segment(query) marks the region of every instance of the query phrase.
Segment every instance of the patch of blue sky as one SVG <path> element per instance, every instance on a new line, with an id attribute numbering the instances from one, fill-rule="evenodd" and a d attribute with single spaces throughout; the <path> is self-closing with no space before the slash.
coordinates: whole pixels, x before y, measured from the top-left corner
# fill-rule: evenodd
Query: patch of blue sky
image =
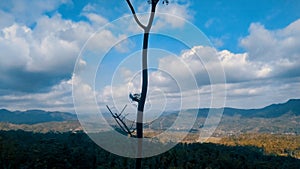
<path id="1" fill-rule="evenodd" d="M 121 76 L 119 71 L 125 69 L 133 72 L 137 72 L 141 70 L 142 46 L 143 35 L 141 34 L 130 37 L 125 41 L 121 41 L 118 46 L 126 45 L 126 41 L 130 41 L 133 42 L 130 44 L 133 44 L 129 51 L 125 52 L 120 52 L 116 46 L 111 48 L 108 53 L 106 53 L 101 61 L 97 70 L 96 83 L 97 88 L 102 88 L 108 85 L 112 84 L 113 77 L 118 78 L 117 76 Z M 190 35 L 189 42 L 184 42 L 184 40 L 177 39 L 170 36 L 165 35 L 161 34 L 151 34 L 149 40 L 149 46 L 148 63 L 149 67 L 154 68 L 159 68 L 159 62 L 162 58 L 172 56 L 179 57 L 182 52 L 190 49 L 195 46 L 210 46 L 208 39 L 204 35 L 198 36 L 194 35 Z M 119 84 L 124 83 L 124 79 L 120 78 L 116 81 L 118 85 Z M 198 39 L 194 39 L 191 37 L 198 37 Z M 177 34 L 175 33 L 169 33 L 170 34 Z"/>
<path id="2" fill-rule="evenodd" d="M 224 43 L 218 49 L 225 49 L 229 50 L 233 52 L 244 52 L 245 50 L 239 45 L 239 41 L 241 37 L 245 37 L 248 33 L 248 29 L 251 23 L 259 22 L 263 24 L 266 28 L 271 29 L 279 29 L 285 27 L 289 24 L 294 21 L 300 17 L 299 8 L 300 10 L 300 1 L 296 0 L 284 1 L 286 0 L 259 0 L 239 1 L 235 0 L 221 1 L 197 1 L 192 1 L 190 6 L 191 10 L 196 11 L 195 16 L 193 22 L 211 39 L 218 39 Z"/>

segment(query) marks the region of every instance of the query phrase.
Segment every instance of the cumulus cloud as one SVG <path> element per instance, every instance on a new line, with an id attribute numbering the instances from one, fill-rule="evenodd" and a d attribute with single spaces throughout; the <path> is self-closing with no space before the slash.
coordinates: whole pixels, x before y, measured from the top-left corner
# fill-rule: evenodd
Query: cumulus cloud
<path id="1" fill-rule="evenodd" d="M 219 59 L 217 51 L 213 47 L 205 46 L 195 46 L 191 49 L 182 51 L 182 53 L 177 57 L 167 57 L 160 59 L 159 64 L 159 68 L 165 70 L 175 77 L 175 79 L 181 82 L 192 82 L 194 79 L 197 83 L 197 86 L 199 86 L 221 82 L 225 80 L 224 77 L 222 80 L 223 68 Z M 189 83 L 185 83 L 188 85 L 182 87 L 190 89 Z"/>
<path id="2" fill-rule="evenodd" d="M 224 50 L 217 53 L 221 62 L 224 68 L 226 75 L 226 79 L 227 83 L 234 83 L 252 80 L 266 77 L 268 76 L 270 72 L 270 68 L 266 65 L 262 63 L 258 62 L 253 62 L 249 61 L 249 57 L 247 53 L 241 53 L 235 54 L 227 50 Z"/>
<path id="3" fill-rule="evenodd" d="M 182 93 L 186 92 L 192 97 L 197 90 L 203 96 L 205 104 L 211 102 L 211 87 L 215 86 L 217 88 L 218 84 L 211 81 L 213 75 L 209 73 L 214 73 L 219 69 L 223 69 L 226 75 L 227 90 L 228 96 L 228 105 L 235 105 L 239 107 L 243 106 L 245 102 L 257 107 L 277 102 L 282 102 L 290 98 L 297 98 L 300 92 L 300 90 L 292 86 L 297 85 L 300 74 L 299 65 L 300 52 L 299 50 L 300 28 L 299 24 L 300 20 L 297 20 L 285 28 L 278 30 L 268 30 L 261 25 L 256 23 L 251 25 L 249 29 L 249 35 L 241 40 L 241 44 L 247 51 L 243 53 L 234 53 L 227 50 L 217 51 L 213 47 L 196 46 L 189 50 L 184 51 L 178 56 L 165 56 L 159 60 L 158 68 L 168 72 L 175 80 L 184 82 L 188 81 L 187 86 L 181 85 Z M 165 88 L 165 91 L 172 91 L 173 86 L 169 84 L 170 79 L 164 74 L 156 72 L 152 80 L 154 86 L 161 88 Z M 198 84 L 197 89 L 188 86 L 192 80 L 186 79 L 190 73 Z M 218 97 L 223 98 L 221 87 L 219 87 L 220 90 L 217 93 Z M 243 99 L 243 103 L 238 99 Z M 217 61 L 221 64 L 216 64 Z"/>
<path id="4" fill-rule="evenodd" d="M 11 110 L 20 110 L 37 109 L 41 109 L 51 111 L 57 111 L 57 110 L 69 112 L 74 112 L 74 108 L 71 87 L 72 89 L 72 85 L 71 80 L 65 80 L 53 86 L 49 92 L 39 93 L 27 93 L 27 94 L 11 92 L 4 95 L 0 97 L 0 107 L 4 107 Z"/>
<path id="5" fill-rule="evenodd" d="M 159 59 L 157 69 L 150 69 L 149 74 L 149 92 L 150 96 L 148 98 L 147 103 L 153 106 L 154 110 L 160 108 L 170 110 L 178 110 L 182 105 L 185 108 L 196 108 L 198 104 L 197 100 L 200 99 L 198 94 L 202 94 L 206 107 L 209 107 L 212 99 L 212 90 L 215 97 L 219 89 L 219 96 L 224 98 L 224 85 L 223 88 L 223 97 L 220 83 L 221 79 L 210 81 L 209 76 L 213 78 L 219 77 L 220 69 L 219 64 L 214 63 L 218 60 L 215 49 L 210 47 L 196 46 L 193 49 L 183 51 L 179 56 L 172 55 L 163 57 Z M 117 84 L 112 84 L 104 88 L 103 93 L 103 98 L 109 98 L 104 101 L 109 101 L 113 100 L 120 103 L 114 105 L 124 105 L 128 100 L 128 93 L 139 93 L 141 88 L 140 81 L 141 77 L 140 73 L 136 74 L 134 72 L 128 71 L 124 68 L 120 69 L 127 73 L 121 74 L 128 76 L 123 78 L 123 82 L 119 80 Z M 217 73 L 213 75 L 208 74 L 208 68 L 210 73 Z M 216 85 L 212 88 L 210 84 Z M 165 105 L 161 105 L 161 103 L 165 103 Z M 204 61 L 206 65 L 203 64 Z"/>
<path id="6" fill-rule="evenodd" d="M 249 30 L 249 35 L 240 41 L 242 47 L 244 47 L 249 52 L 251 60 L 252 59 L 267 61 L 270 61 L 274 59 L 280 59 L 284 58 L 291 59 L 295 59 L 300 56 L 298 55 L 300 51 L 299 47 L 300 43 L 299 37 L 300 35 L 300 20 L 298 20 L 285 27 L 287 28 L 276 30 L 267 30 L 264 26 L 259 23 L 251 23 Z"/>
<path id="7" fill-rule="evenodd" d="M 265 72 L 268 72 L 269 76 L 277 77 L 300 76 L 299 70 L 300 56 L 300 20 L 296 20 L 285 28 L 276 30 L 269 30 L 265 28 L 262 24 L 258 23 L 251 23 L 249 30 L 249 34 L 247 37 L 240 39 L 240 45 L 245 48 L 249 56 L 248 59 L 252 62 L 262 62 L 265 66 Z"/>
<path id="8" fill-rule="evenodd" d="M 201 93 L 201 107 L 209 107 L 212 99 L 224 98 L 220 77 L 222 73 L 215 71 L 223 68 L 226 76 L 228 98 L 227 103 L 231 105 L 244 106 L 240 99 L 247 102 L 247 106 L 268 104 L 299 96 L 299 80 L 300 72 L 299 68 L 300 60 L 300 19 L 283 28 L 275 30 L 269 30 L 260 23 L 252 23 L 249 28 L 249 35 L 240 39 L 240 45 L 245 49 L 245 53 L 236 53 L 227 50 L 217 51 L 213 47 L 195 46 L 191 49 L 183 51 L 177 56 L 166 56 L 159 59 L 158 64 L 158 69 L 149 73 L 150 84 L 149 97 L 151 101 L 157 98 L 167 98 L 170 105 L 176 105 L 180 97 L 188 97 L 191 103 L 198 99 L 197 93 Z M 86 21 L 75 21 L 64 19 L 56 10 L 59 5 L 72 2 L 55 0 L 37 1 L 16 1 L 0 2 L 0 82 L 0 107 L 10 107 L 16 109 L 41 108 L 49 110 L 54 107 L 61 110 L 72 110 L 71 87 L 70 80 L 72 76 L 73 66 L 81 48 L 87 39 L 102 25 L 108 22 L 106 18 L 94 12 L 94 6 L 90 4 L 86 5 L 82 11 L 81 15 L 86 17 Z M 140 89 L 140 75 L 132 79 L 135 73 L 128 69 L 123 68 L 121 74 L 125 85 L 114 84 L 110 86 L 106 86 L 101 93 L 95 93 L 90 85 L 84 84 L 78 88 L 92 100 L 92 95 L 96 95 L 100 103 L 110 102 L 113 90 L 115 99 L 119 99 L 124 102 L 128 102 L 128 92 L 138 93 Z M 126 34 L 117 34 L 109 30 L 103 30 L 95 34 L 88 47 L 91 50 L 106 50 L 116 42 L 126 39 Z M 189 9 L 189 3 L 185 1 L 177 1 L 166 6 L 160 4 L 158 12 L 172 14 L 192 21 L 193 15 Z M 157 19 L 154 25 L 154 29 L 162 29 L 168 27 L 179 29 L 184 26 L 182 20 L 164 15 L 157 15 Z M 132 23 L 125 32 L 140 32 L 132 17 L 128 17 L 128 20 L 124 20 L 124 24 Z M 132 43 L 124 41 L 115 49 L 119 52 L 126 52 L 129 50 L 125 47 Z M 149 5 L 143 2 L 138 11 L 143 12 L 147 11 Z M 81 70 L 88 65 L 87 60 L 80 59 L 79 64 Z M 222 37 L 214 40 L 219 46 L 223 46 Z M 25 9 L 25 3 L 31 4 L 32 10 Z M 152 101 L 152 105 L 163 103 L 164 99 L 156 102 Z M 147 20 L 149 15 L 143 15 L 140 20 Z M 213 87 L 216 92 L 215 98 L 211 96 Z M 213 21 L 208 21 L 206 26 L 210 27 Z M 51 11 L 51 17 L 44 14 Z M 214 76 L 216 81 L 210 80 Z M 191 83 L 191 78 L 196 84 Z"/>
<path id="9" fill-rule="evenodd" d="M 15 23 L 0 30 L 0 50 L 2 51 L 0 55 L 1 62 L 0 63 L 1 70 L 0 77 L 1 83 L 0 87 L 5 90 L 17 92 L 44 92 L 51 89 L 52 86 L 57 84 L 62 80 L 70 79 L 76 59 L 82 47 L 86 41 L 93 33 L 97 31 L 99 24 L 104 24 L 107 19 L 95 14 L 87 14 L 88 17 L 91 23 L 81 21 L 79 22 L 63 19 L 60 14 L 56 14 L 51 17 L 45 15 L 41 16 L 36 20 L 36 24 L 34 28 L 19 23 Z M 93 49 L 105 50 L 111 47 L 112 43 L 121 39 L 124 39 L 124 35 L 114 35 L 110 30 L 103 30 L 96 33 L 92 39 L 95 41 L 89 47 Z M 123 46 L 116 46 L 117 50 L 122 51 L 128 49 Z"/>
<path id="10" fill-rule="evenodd" d="M 221 57 L 227 77 L 229 83 L 231 78 L 235 83 L 227 84 L 228 90 L 228 105 L 235 105 L 238 107 L 244 107 L 245 102 L 253 107 L 262 107 L 268 104 L 283 102 L 291 98 L 298 98 L 300 93 L 299 84 L 300 70 L 298 65 L 300 64 L 300 20 L 296 20 L 284 28 L 275 30 L 269 30 L 259 23 L 251 23 L 249 30 L 249 35 L 240 39 L 240 45 L 246 49 L 246 52 L 241 54 L 234 54 L 227 51 L 223 51 Z"/>
<path id="11" fill-rule="evenodd" d="M 100 27 L 109 21 L 102 16 L 95 13 L 93 5 L 87 4 L 82 11 L 81 15 L 86 17 L 89 22 L 81 21 L 75 21 L 64 19 L 56 10 L 61 4 L 73 2 L 65 0 L 61 1 L 60 0 L 32 1 L 28 2 L 27 0 L 21 1 L 0 2 L 1 9 L 0 12 L 0 48 L 1 52 L 0 57 L 1 60 L 0 65 L 1 72 L 0 77 L 1 82 L 0 87 L 3 103 L 9 103 L 4 101 L 19 102 L 24 101 L 25 107 L 35 107 L 29 103 L 34 104 L 34 97 L 40 98 L 45 105 L 40 105 L 41 108 L 47 108 L 48 103 L 47 99 L 52 100 L 57 99 L 53 105 L 57 105 L 60 99 L 53 97 L 57 95 L 58 88 L 62 86 L 67 86 L 72 75 L 74 64 L 82 46 L 89 37 Z M 89 50 L 101 49 L 105 50 L 111 46 L 113 42 L 126 39 L 126 35 L 116 35 L 107 29 L 94 34 L 93 42 L 90 43 Z M 186 12 L 183 6 L 176 5 L 180 15 L 187 16 Z M 117 45 L 116 48 L 119 52 L 125 52 L 128 50 L 122 45 Z M 84 67 L 87 65 L 86 61 L 81 59 L 79 63 Z M 65 90 L 65 92 L 70 94 L 68 89 L 64 88 L 59 90 Z M 27 9 L 29 3 L 34 10 Z M 132 42 L 123 41 L 123 44 L 129 44 Z M 176 26 L 176 22 L 170 20 L 171 23 Z M 50 11 L 51 15 L 44 15 Z M 8 106 L 3 104 L 3 108 Z"/>
<path id="12" fill-rule="evenodd" d="M 226 105 L 231 107 L 242 108 L 261 108 L 268 105 L 275 103 L 282 103 L 292 98 L 299 98 L 300 90 L 298 86 L 300 85 L 299 78 L 294 78 L 290 79 L 272 79 L 256 80 L 239 83 L 235 83 L 227 84 L 227 96 Z"/>
<path id="13" fill-rule="evenodd" d="M 2 69 L 0 77 L 2 82 L 0 87 L 14 91 L 42 91 L 45 89 L 50 88 L 61 80 L 70 78 L 74 63 L 80 49 L 80 45 L 84 42 L 77 41 L 76 37 L 68 37 L 67 34 L 77 28 L 87 26 L 87 25 L 76 24 L 69 21 L 62 20 L 60 16 L 56 16 L 52 18 L 45 16 L 39 19 L 35 28 L 33 29 L 26 26 L 22 26 L 16 23 L 8 27 L 2 28 L 0 36 L 0 45 L 1 53 L 0 57 L 2 61 L 0 64 Z M 86 39 L 90 33 L 83 32 L 79 35 L 86 33 Z"/>

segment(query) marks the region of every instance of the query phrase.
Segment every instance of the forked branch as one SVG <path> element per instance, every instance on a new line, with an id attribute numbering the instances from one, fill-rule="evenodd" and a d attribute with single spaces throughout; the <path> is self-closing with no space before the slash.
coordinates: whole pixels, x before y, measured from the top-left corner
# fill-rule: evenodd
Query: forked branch
<path id="1" fill-rule="evenodd" d="M 141 28 L 145 30 L 146 28 L 146 26 L 141 23 L 137 16 L 134 8 L 131 2 L 129 1 L 131 0 L 126 0 L 126 2 L 127 2 L 130 9 L 133 15 L 136 22 Z"/>
<path id="2" fill-rule="evenodd" d="M 133 122 L 130 128 L 129 128 L 125 122 L 126 116 L 129 114 L 123 115 L 124 110 L 125 110 L 127 106 L 126 104 L 120 113 L 113 113 L 111 109 L 110 109 L 108 105 L 106 105 L 107 109 L 108 109 L 112 116 L 115 120 L 118 125 L 122 131 L 130 135 L 130 137 L 131 137 L 135 136 L 132 134 L 135 132 L 135 128 L 134 130 L 133 125 L 134 124 Z"/>

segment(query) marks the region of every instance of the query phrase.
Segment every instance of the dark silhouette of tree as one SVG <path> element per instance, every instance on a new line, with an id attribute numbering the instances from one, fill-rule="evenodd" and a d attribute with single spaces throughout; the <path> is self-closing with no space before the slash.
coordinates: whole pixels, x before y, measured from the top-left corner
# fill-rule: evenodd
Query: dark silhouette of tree
<path id="1" fill-rule="evenodd" d="M 121 131 L 126 133 L 132 137 L 134 136 L 133 134 L 136 130 L 136 136 L 135 136 L 138 140 L 136 162 L 136 169 L 140 169 L 141 167 L 142 154 L 143 134 L 143 115 L 145 103 L 147 95 L 148 85 L 148 64 L 147 62 L 148 52 L 149 34 L 152 27 L 157 5 L 160 0 L 147 0 L 147 1 L 151 6 L 150 17 L 149 15 L 148 23 L 146 24 L 141 23 L 141 22 L 137 16 L 134 8 L 130 0 L 126 0 L 127 3 L 133 15 L 134 19 L 138 26 L 142 28 L 144 32 L 143 31 L 143 36 L 142 59 L 142 86 L 141 93 L 131 94 L 130 92 L 129 97 L 132 101 L 137 102 L 137 109 L 136 128 L 132 130 L 132 127 L 128 127 L 124 120 L 126 116 L 122 114 L 126 106 L 124 108 L 120 113 L 113 113 L 109 107 L 107 105 L 107 108 L 117 123 L 121 130 Z M 167 0 L 163 0 L 162 2 L 163 4 L 167 4 L 170 2 Z"/>
<path id="2" fill-rule="evenodd" d="M 148 3 L 151 4 L 151 11 L 149 19 L 147 25 L 142 24 L 138 18 L 134 9 L 134 8 L 131 3 L 130 0 L 126 0 L 127 4 L 128 4 L 136 22 L 143 30 L 144 31 L 143 38 L 142 60 L 142 85 L 141 94 L 139 95 L 135 95 L 139 97 L 131 97 L 132 100 L 138 102 L 137 110 L 136 127 L 136 135 L 138 139 L 137 154 L 136 165 L 136 169 L 140 169 L 141 167 L 142 148 L 143 128 L 143 115 L 146 98 L 147 94 L 148 84 L 148 66 L 147 62 L 148 50 L 149 35 L 153 22 L 156 10 L 156 7 L 159 1 L 160 0 L 148 0 Z M 163 0 L 163 4 L 164 3 L 168 4 L 168 0 Z"/>

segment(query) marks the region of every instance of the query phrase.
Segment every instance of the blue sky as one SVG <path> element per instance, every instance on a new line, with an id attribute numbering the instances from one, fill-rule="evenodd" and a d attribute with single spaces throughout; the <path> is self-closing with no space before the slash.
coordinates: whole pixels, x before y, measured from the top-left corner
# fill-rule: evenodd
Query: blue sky
<path id="1" fill-rule="evenodd" d="M 105 25 L 121 17 L 131 14 L 125 0 L 92 0 L 88 1 L 76 0 L 12 0 L 14 1 L 0 1 L 0 107 L 14 110 L 35 109 L 74 111 L 72 92 L 72 83 L 81 81 L 83 79 L 72 79 L 73 69 L 80 51 L 91 35 Z M 299 68 L 300 54 L 300 2 L 296 0 L 245 0 L 241 1 L 231 0 L 227 1 L 215 0 L 174 0 L 167 6 L 159 4 L 157 11 L 174 15 L 185 19 L 193 24 L 207 36 L 216 52 L 216 56 L 225 71 L 227 92 L 225 106 L 231 107 L 250 108 L 262 107 L 272 103 L 284 102 L 292 98 L 300 98 L 300 72 Z M 128 88 L 139 85 L 130 83 L 136 73 L 136 68 L 131 68 L 130 63 L 137 62 L 141 45 L 140 36 L 123 39 L 133 31 L 138 34 L 138 26 L 133 24 L 125 28 L 120 36 L 112 30 L 108 30 L 98 32 L 100 38 L 105 40 L 101 42 L 89 42 L 97 49 L 105 49 L 111 46 L 111 41 L 125 40 L 108 54 L 100 67 L 105 71 L 112 72 L 111 62 L 117 65 L 121 62 L 115 58 L 129 56 L 130 62 L 123 60 L 124 67 L 118 66 L 116 83 L 112 86 L 105 84 L 111 77 L 109 73 L 97 74 L 96 83 L 101 88 L 95 94 L 100 102 L 109 95 L 105 90 L 113 89 L 124 95 L 128 95 Z M 191 70 L 195 75 L 202 102 L 201 107 L 209 107 L 210 99 L 205 98 L 210 95 L 210 85 L 203 82 L 208 79 L 207 70 L 214 69 L 214 64 L 209 62 L 206 66 L 206 71 L 200 68 L 204 66 L 193 59 L 193 51 L 202 52 L 209 52 L 209 48 L 202 48 L 200 44 L 188 48 L 177 41 L 168 37 L 153 36 L 150 43 L 152 48 L 161 49 L 166 51 L 153 51 L 157 57 L 152 62 L 154 67 L 164 68 L 172 73 L 177 74 L 172 66 L 176 61 L 168 60 L 171 56 L 183 59 L 187 58 L 186 63 L 191 66 Z M 172 79 L 162 72 L 153 71 L 151 77 L 155 80 L 154 87 L 163 89 L 167 92 L 176 93 L 177 88 L 171 85 Z M 172 18 L 157 17 L 157 24 L 161 20 L 168 24 L 179 34 L 188 25 Z M 137 11 L 143 13 L 148 11 L 149 4 L 142 0 L 134 0 L 133 3 Z M 93 86 L 84 85 L 84 90 L 80 90 L 87 95 L 93 90 Z M 79 60 L 78 65 L 87 66 L 88 60 Z M 167 28 L 165 24 L 155 31 L 160 32 Z M 189 93 L 192 101 L 195 90 L 185 91 Z M 124 89 L 120 86 L 121 82 L 127 84 Z M 192 39 L 194 35 L 186 33 Z M 164 44 L 154 43 L 158 41 Z M 217 84 L 212 84 L 217 88 Z"/>

